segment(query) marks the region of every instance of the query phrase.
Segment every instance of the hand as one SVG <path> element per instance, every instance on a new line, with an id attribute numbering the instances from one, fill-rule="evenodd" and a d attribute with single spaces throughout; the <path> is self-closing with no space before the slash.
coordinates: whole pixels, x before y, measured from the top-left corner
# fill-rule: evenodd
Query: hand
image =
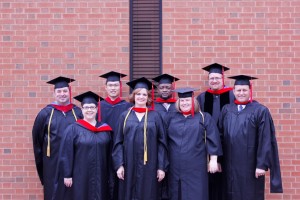
<path id="1" fill-rule="evenodd" d="M 158 169 L 157 171 L 157 175 L 158 181 L 159 182 L 163 180 L 165 176 L 165 172 L 162 170 Z"/>
<path id="2" fill-rule="evenodd" d="M 64 183 L 66 187 L 71 187 L 72 185 L 72 178 L 64 178 Z"/>
<path id="3" fill-rule="evenodd" d="M 120 166 L 118 170 L 117 171 L 117 175 L 119 179 L 124 180 L 124 173 L 125 171 L 123 166 Z"/>
<path id="4" fill-rule="evenodd" d="M 213 173 L 220 171 L 219 170 L 219 166 L 216 160 L 210 160 L 209 164 L 208 165 L 208 172 Z"/>
<path id="5" fill-rule="evenodd" d="M 256 167 L 255 176 L 257 178 L 260 176 L 264 176 L 266 172 L 267 171 L 257 168 Z"/>

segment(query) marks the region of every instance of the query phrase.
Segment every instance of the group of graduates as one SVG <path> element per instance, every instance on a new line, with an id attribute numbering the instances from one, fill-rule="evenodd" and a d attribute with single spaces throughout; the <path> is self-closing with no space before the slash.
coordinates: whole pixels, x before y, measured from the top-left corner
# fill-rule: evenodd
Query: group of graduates
<path id="1" fill-rule="evenodd" d="M 274 123 L 268 108 L 252 99 L 252 81 L 255 77 L 241 75 L 229 77 L 235 79 L 233 88 L 224 85 L 224 72 L 230 68 L 216 63 L 202 68 L 208 72 L 209 89 L 194 98 L 195 87 L 175 88 L 175 82 L 180 79 L 166 73 L 152 79 L 158 84 L 154 84 L 144 77 L 126 83 L 132 90 L 127 102 L 121 98 L 122 90 L 121 78 L 127 75 L 112 71 L 99 76 L 106 79 L 105 88 L 108 96 L 104 99 L 90 90 L 73 98 L 81 103 L 81 108 L 72 103 L 70 83 L 75 79 L 59 77 L 47 82 L 54 85 L 54 101 L 39 112 L 34 123 L 32 133 L 34 153 L 37 171 L 44 190 L 44 200 L 51 200 L 238 200 L 264 200 L 265 174 L 270 168 L 270 191 L 276 193 L 283 192 Z M 156 88 L 159 97 L 154 99 L 154 88 Z"/>

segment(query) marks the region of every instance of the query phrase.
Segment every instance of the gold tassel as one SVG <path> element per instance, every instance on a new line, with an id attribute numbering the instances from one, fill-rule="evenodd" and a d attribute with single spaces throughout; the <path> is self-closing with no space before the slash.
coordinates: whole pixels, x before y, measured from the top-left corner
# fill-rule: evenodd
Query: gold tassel
<path id="1" fill-rule="evenodd" d="M 148 162 L 147 149 L 147 122 L 148 108 L 146 108 L 146 111 L 144 123 L 144 165 L 146 165 L 147 160 Z"/>
<path id="2" fill-rule="evenodd" d="M 51 113 L 48 125 L 48 136 L 47 151 L 47 157 L 50 157 L 50 128 L 53 115 L 54 111 L 54 107 L 51 112 Z"/>

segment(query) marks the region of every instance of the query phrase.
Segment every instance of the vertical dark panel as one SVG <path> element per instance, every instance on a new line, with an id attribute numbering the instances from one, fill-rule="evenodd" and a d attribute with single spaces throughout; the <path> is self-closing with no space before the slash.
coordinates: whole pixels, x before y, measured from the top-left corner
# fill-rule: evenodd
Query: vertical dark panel
<path id="1" fill-rule="evenodd" d="M 130 3 L 130 76 L 131 80 L 144 76 L 147 78 L 152 78 L 156 76 L 161 74 L 162 62 L 162 4 L 161 0 L 131 0 Z"/>

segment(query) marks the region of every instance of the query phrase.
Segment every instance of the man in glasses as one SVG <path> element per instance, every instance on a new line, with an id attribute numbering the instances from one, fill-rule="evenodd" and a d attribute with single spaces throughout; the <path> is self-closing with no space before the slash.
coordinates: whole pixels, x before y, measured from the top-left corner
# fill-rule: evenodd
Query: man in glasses
<path id="1" fill-rule="evenodd" d="M 212 117 L 217 124 L 217 122 L 223 106 L 230 103 L 234 102 L 234 96 L 231 88 L 225 86 L 224 81 L 224 72 L 230 69 L 224 66 L 217 63 L 212 64 L 207 66 L 202 69 L 208 72 L 208 83 L 210 88 L 198 96 L 197 99 L 200 105 L 201 111 L 208 112 Z M 222 179 L 222 173 L 215 173 L 213 174 L 209 174 L 209 200 L 222 200 L 222 183 L 221 185 Z M 219 172 L 223 171 L 220 164 L 219 165 Z M 218 159 L 218 164 L 220 162 Z"/>

